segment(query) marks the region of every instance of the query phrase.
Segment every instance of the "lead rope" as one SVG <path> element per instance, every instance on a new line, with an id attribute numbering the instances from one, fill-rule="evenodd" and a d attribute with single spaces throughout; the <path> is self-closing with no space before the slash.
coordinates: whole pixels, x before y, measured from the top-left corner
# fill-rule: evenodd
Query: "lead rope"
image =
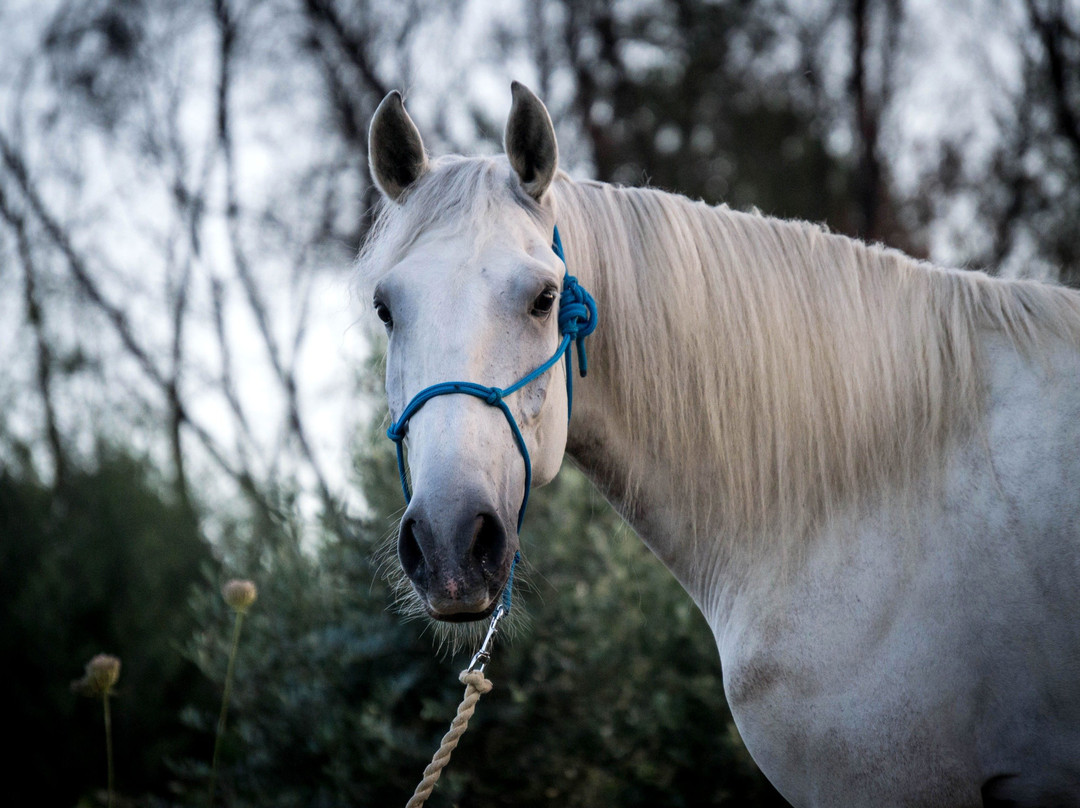
<path id="1" fill-rule="evenodd" d="M 429 765 L 425 768 L 423 777 L 405 808 L 421 808 L 432 792 L 444 768 L 449 762 L 452 752 L 467 728 L 480 696 L 490 691 L 494 686 L 481 672 L 465 670 L 458 677 L 466 686 L 465 694 L 457 709 L 457 713 L 451 724 L 450 730 L 444 735 L 440 746 Z"/>
<path id="2" fill-rule="evenodd" d="M 514 570 L 519 557 L 515 556 L 508 582 L 503 595 L 503 600 L 494 613 L 484 640 L 468 666 L 459 676 L 459 680 L 466 685 L 465 693 L 449 729 L 442 739 L 439 747 L 429 764 L 425 769 L 421 780 L 405 808 L 421 808 L 431 794 L 460 739 L 467 729 L 480 697 L 493 689 L 493 683 L 484 676 L 484 669 L 491 657 L 491 652 L 498 629 L 499 621 L 509 613 Z"/>

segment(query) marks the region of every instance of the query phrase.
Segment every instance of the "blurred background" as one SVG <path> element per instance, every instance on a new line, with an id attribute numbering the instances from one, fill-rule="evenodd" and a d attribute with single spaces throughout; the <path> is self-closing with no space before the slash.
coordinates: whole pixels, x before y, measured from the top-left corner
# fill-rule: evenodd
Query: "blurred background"
<path id="1" fill-rule="evenodd" d="M 364 301 L 352 296 L 351 262 L 371 222 L 376 198 L 366 163 L 367 121 L 384 94 L 400 88 L 431 152 L 496 153 L 516 78 L 545 99 L 559 134 L 563 167 L 576 177 L 658 187 L 775 216 L 806 218 L 946 265 L 1080 282 L 1080 4 L 1078 0 L 106 0 L 3 0 L 0 18 L 0 690 L 10 746 L 0 759 L 7 805 L 104 805 L 106 777 L 100 704 L 70 691 L 92 654 L 111 652 L 124 664 L 113 703 L 119 806 L 203 805 L 232 622 L 219 587 L 232 576 L 255 580 L 260 596 L 245 625 L 219 775 L 221 805 L 322 806 L 404 804 L 455 710 L 466 653 L 440 647 L 427 626 L 398 616 L 378 558 L 403 507 L 380 395 L 380 344 Z M 520 598 L 530 617 L 498 651 L 487 697 L 429 805 L 781 805 L 742 747 L 725 706 L 714 644 L 705 623 L 675 583 L 571 467 L 533 500 L 523 537 L 528 581 Z"/>

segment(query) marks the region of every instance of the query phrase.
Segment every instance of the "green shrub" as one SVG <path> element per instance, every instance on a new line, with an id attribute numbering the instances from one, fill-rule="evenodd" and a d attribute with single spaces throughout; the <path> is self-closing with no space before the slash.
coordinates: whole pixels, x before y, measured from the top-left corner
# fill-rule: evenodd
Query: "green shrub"
<path id="1" fill-rule="evenodd" d="M 171 776 L 170 762 L 187 758 L 212 742 L 180 721 L 184 707 L 213 705 L 213 692 L 199 670 L 178 651 L 196 629 L 187 604 L 191 590 L 214 560 L 189 511 L 169 498 L 148 464 L 121 452 L 103 449 L 94 468 L 71 472 L 65 486 L 56 492 L 28 475 L 16 476 L 9 470 L 0 470 L 0 604 L 0 690 L 5 696 L 5 723 L 14 742 L 5 751 L 6 801 L 13 805 L 74 805 L 82 795 L 106 788 L 106 768 L 101 736 L 101 703 L 73 695 L 70 683 L 81 675 L 86 660 L 103 651 L 122 658 L 125 672 L 112 697 L 117 789 L 123 794 L 169 793 Z"/>
<path id="2" fill-rule="evenodd" d="M 754 768 L 734 732 L 723 696 L 718 653 L 704 620 L 670 575 L 625 527 L 580 475 L 567 466 L 555 483 L 533 495 L 523 537 L 524 573 L 515 595 L 515 610 L 526 618 L 498 643 L 488 671 L 496 690 L 485 696 L 428 805 L 549 806 L 783 804 Z M 392 454 L 381 444 L 361 461 L 361 484 L 376 518 L 357 525 L 349 542 L 328 537 L 306 548 L 297 524 L 277 524 L 273 539 L 237 547 L 236 572 L 257 580 L 260 601 L 245 626 L 230 714 L 233 739 L 220 778 L 230 806 L 404 805 L 452 718 L 463 690 L 456 678 L 472 652 L 443 650 L 424 621 L 405 621 L 387 609 L 394 598 L 375 560 L 403 505 Z M 214 679 L 221 680 L 228 638 L 224 630 L 206 635 L 193 652 Z M 206 591 L 203 623 L 228 624 L 216 592 Z"/>

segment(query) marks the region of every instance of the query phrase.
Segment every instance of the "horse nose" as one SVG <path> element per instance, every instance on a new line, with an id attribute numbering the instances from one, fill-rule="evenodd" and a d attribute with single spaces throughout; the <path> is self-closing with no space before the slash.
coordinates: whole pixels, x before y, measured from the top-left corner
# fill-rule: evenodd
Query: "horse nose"
<path id="1" fill-rule="evenodd" d="M 491 509 L 462 504 L 447 518 L 446 507 L 435 509 L 414 498 L 402 520 L 399 532 L 398 553 L 402 568 L 431 615 L 439 619 L 468 619 L 467 615 L 482 617 L 497 598 L 508 571 L 507 561 L 509 537 L 504 521 Z"/>
<path id="2" fill-rule="evenodd" d="M 407 515 L 402 521 L 399 533 L 398 553 L 403 570 L 414 584 L 427 583 L 431 573 L 437 570 L 447 562 L 460 561 L 462 566 L 477 565 L 481 571 L 497 568 L 505 555 L 506 543 L 506 532 L 500 519 L 491 513 L 477 513 L 451 535 L 450 553 L 441 553 L 438 540 L 431 528 L 431 524 L 421 516 Z M 455 547 L 466 547 L 463 559 L 454 559 Z"/>
<path id="3" fill-rule="evenodd" d="M 418 529 L 424 533 L 426 539 L 428 534 L 426 525 L 419 525 L 416 518 L 409 517 L 402 520 L 399 531 L 398 552 L 399 560 L 403 570 L 414 585 L 419 585 L 426 580 L 427 566 L 425 555 L 417 535 Z M 430 549 L 432 542 L 428 540 L 424 542 Z"/>

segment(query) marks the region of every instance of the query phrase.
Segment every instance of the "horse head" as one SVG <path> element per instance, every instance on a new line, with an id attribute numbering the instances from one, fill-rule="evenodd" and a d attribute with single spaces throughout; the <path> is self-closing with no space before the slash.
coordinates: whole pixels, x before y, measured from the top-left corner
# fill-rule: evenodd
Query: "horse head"
<path id="1" fill-rule="evenodd" d="M 368 164 L 386 201 L 363 254 L 374 283 L 373 308 L 387 330 L 386 388 L 394 438 L 407 452 L 410 487 L 401 457 L 402 479 L 409 502 L 400 523 L 397 551 L 401 566 L 427 614 L 436 619 L 456 622 L 477 620 L 493 612 L 508 581 L 519 546 L 519 519 L 530 485 L 542 485 L 556 475 L 565 449 L 569 403 L 561 361 L 514 391 L 506 390 L 551 359 L 560 344 L 558 313 L 564 266 L 551 248 L 555 214 L 549 188 L 557 169 L 557 146 L 552 122 L 543 104 L 524 86 L 514 83 L 512 107 L 505 131 L 505 157 L 428 159 L 421 136 L 396 91 L 386 96 L 371 119 Z M 464 390 L 448 390 L 446 383 L 462 383 Z"/>

